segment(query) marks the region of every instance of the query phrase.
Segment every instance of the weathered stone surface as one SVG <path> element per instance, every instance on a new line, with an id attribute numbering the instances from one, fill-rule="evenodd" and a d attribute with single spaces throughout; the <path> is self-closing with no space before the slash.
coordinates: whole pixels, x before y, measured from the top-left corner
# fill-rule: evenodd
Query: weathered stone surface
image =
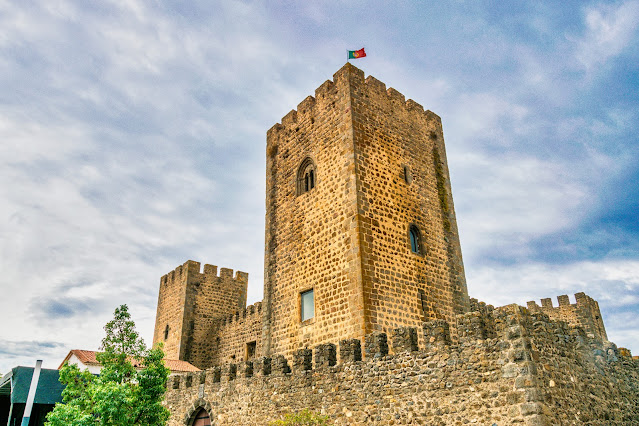
<path id="1" fill-rule="evenodd" d="M 254 375 L 259 376 L 265 376 L 271 374 L 271 358 L 267 357 L 258 357 L 253 363 L 253 371 Z"/>
<path id="2" fill-rule="evenodd" d="M 362 359 L 361 341 L 358 339 L 344 339 L 339 342 L 340 354 L 340 359 L 342 363 L 349 362 L 361 361 Z"/>
<path id="3" fill-rule="evenodd" d="M 375 333 L 368 334 L 365 339 L 365 351 L 367 359 L 372 359 L 379 358 L 383 357 L 387 355 L 389 350 L 388 346 L 387 337 L 386 333 L 378 332 L 373 332 Z"/>
<path id="4" fill-rule="evenodd" d="M 445 347 L 451 345 L 450 329 L 448 323 L 443 320 L 433 320 L 423 324 L 424 341 L 427 348 L 431 348 L 435 349 L 439 347 Z"/>
<path id="5" fill-rule="evenodd" d="M 315 367 L 317 368 L 333 366 L 337 363 L 337 354 L 336 345 L 329 343 L 327 344 L 318 345 L 315 349 L 314 355 L 315 357 Z"/>
<path id="6" fill-rule="evenodd" d="M 293 366 L 292 368 L 293 372 L 299 373 L 307 371 L 312 369 L 312 350 L 305 348 L 297 350 L 293 354 Z"/>
<path id="7" fill-rule="evenodd" d="M 272 362 L 272 370 L 273 374 L 278 375 L 283 375 L 287 374 L 291 372 L 287 359 L 282 355 L 277 355 L 272 358 L 271 364 Z"/>
<path id="8" fill-rule="evenodd" d="M 411 327 L 403 327 L 401 328 L 397 328 L 393 330 L 393 335 L 392 339 L 393 345 L 393 349 L 394 353 L 405 352 L 405 351 L 410 352 L 416 351 L 418 347 L 417 330 Z"/>
<path id="9" fill-rule="evenodd" d="M 571 424 L 618 425 L 632 424 L 639 416 L 639 361 L 627 357 L 607 358 L 605 349 L 614 348 L 610 343 L 586 337 L 586 349 L 567 326 L 545 317 L 508 307 L 486 314 L 494 317 L 483 319 L 504 325 L 496 338 L 467 339 L 465 345 L 420 346 L 417 351 L 404 351 L 383 355 L 384 333 L 374 333 L 366 337 L 370 355 L 362 362 L 352 362 L 353 341 L 341 342 L 340 348 L 348 348 L 338 363 L 328 368 L 335 346 L 321 345 L 315 349 L 315 368 L 311 364 L 311 349 L 295 351 L 292 361 L 300 375 L 282 371 L 287 364 L 285 356 L 273 357 L 271 374 L 247 376 L 242 367 L 234 381 L 224 380 L 234 365 L 223 366 L 222 383 L 207 379 L 215 369 L 208 370 L 204 386 L 186 386 L 188 376 L 195 384 L 197 375 L 172 376 L 170 383 L 178 383 L 178 389 L 169 386 L 165 402 L 171 411 L 170 425 L 186 425 L 194 405 L 206 403 L 217 425 L 243 425 L 266 424 L 286 413 L 308 408 L 328 415 L 333 423 L 343 425 L 356 423 L 381 425 L 396 424 L 516 424 L 539 425 Z M 267 361 L 261 358 L 254 362 L 254 372 Z"/>

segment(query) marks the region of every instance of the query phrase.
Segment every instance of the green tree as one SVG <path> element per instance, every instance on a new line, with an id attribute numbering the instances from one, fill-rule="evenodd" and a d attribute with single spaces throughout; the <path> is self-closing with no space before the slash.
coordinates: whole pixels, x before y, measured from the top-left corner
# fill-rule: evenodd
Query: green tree
<path id="1" fill-rule="evenodd" d="M 60 382 L 66 385 L 63 395 L 63 402 L 56 404 L 54 410 L 47 415 L 47 425 L 54 426 L 92 426 L 165 425 L 170 413 L 162 404 L 169 371 L 165 366 L 163 360 L 164 354 L 160 345 L 148 350 L 135 329 L 135 325 L 130 316 L 127 305 L 123 305 L 115 310 L 114 319 L 105 325 L 106 337 L 102 340 L 101 351 L 96 357 L 103 367 L 99 376 L 94 376 L 86 370 L 82 372 L 76 365 L 64 365 L 60 371 Z"/>
<path id="2" fill-rule="evenodd" d="M 328 416 L 324 416 L 320 415 L 314 413 L 308 409 L 305 409 L 299 412 L 286 414 L 284 418 L 281 420 L 274 421 L 268 424 L 271 426 L 307 426 L 305 425 L 314 426 L 320 426 L 329 425 L 329 420 Z"/>

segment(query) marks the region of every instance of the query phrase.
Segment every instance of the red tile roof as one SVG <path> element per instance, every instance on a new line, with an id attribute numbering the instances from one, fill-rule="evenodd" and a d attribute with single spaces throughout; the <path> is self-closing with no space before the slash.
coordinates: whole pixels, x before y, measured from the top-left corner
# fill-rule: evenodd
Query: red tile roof
<path id="1" fill-rule="evenodd" d="M 71 350 L 58 368 L 59 369 L 70 359 L 72 355 L 75 355 L 82 364 L 89 366 L 100 366 L 100 364 L 97 360 L 96 355 L 99 352 L 84 350 L 79 350 Z M 180 360 L 176 360 L 164 359 L 165 365 L 173 372 L 196 372 L 201 370 L 186 361 Z M 137 363 L 134 367 L 141 367 Z"/>
<path id="2" fill-rule="evenodd" d="M 186 361 L 180 360 L 174 360 L 164 359 L 165 364 L 167 368 L 168 368 L 173 372 L 196 372 L 201 370 Z"/>

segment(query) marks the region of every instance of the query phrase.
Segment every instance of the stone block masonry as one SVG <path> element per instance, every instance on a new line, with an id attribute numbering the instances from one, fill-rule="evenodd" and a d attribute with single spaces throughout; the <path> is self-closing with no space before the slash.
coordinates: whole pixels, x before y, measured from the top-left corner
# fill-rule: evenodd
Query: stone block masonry
<path id="1" fill-rule="evenodd" d="M 633 360 L 629 352 L 619 351 L 612 344 L 587 336 L 583 329 L 572 327 L 562 321 L 551 320 L 547 315 L 510 304 L 483 314 L 473 312 L 456 316 L 456 321 L 463 324 L 464 333 L 458 344 L 451 344 L 448 324 L 442 320 L 427 322 L 420 328 L 397 328 L 390 337 L 378 331 L 366 337 L 366 350 L 378 354 L 360 362 L 362 345 L 354 344 L 354 339 L 340 341 L 338 351 L 335 345 L 323 344 L 315 348 L 296 351 L 288 363 L 282 356 L 260 358 L 252 363 L 231 364 L 197 373 L 171 376 L 165 403 L 171 412 L 170 425 L 190 425 L 191 417 L 201 408 L 205 408 L 215 425 L 264 425 L 289 413 L 307 408 L 329 416 L 331 424 L 418 424 L 441 425 L 468 424 L 491 425 L 495 424 L 552 425 L 565 424 L 620 425 L 634 424 L 639 418 L 639 361 Z M 418 331 L 430 346 L 414 348 L 414 336 Z M 342 357 L 335 361 L 336 352 Z"/>
<path id="2" fill-rule="evenodd" d="M 551 318 L 564 321 L 573 326 L 581 326 L 590 336 L 598 338 L 602 340 L 607 340 L 607 335 L 605 329 L 598 302 L 593 299 L 582 292 L 575 294 L 576 304 L 570 304 L 569 296 L 565 295 L 558 296 L 558 306 L 554 307 L 551 298 L 546 298 L 541 300 L 541 308 L 534 300 L 527 303 L 529 309 L 534 312 L 543 312 Z"/>
<path id="3" fill-rule="evenodd" d="M 203 271 L 200 271 L 200 263 L 190 260 L 161 278 L 153 343 L 163 342 L 167 358 L 185 360 L 200 368 L 208 368 L 217 361 L 215 350 L 219 342 L 212 336 L 212 332 L 220 328 L 219 320 L 246 309 L 248 273 L 237 271 L 234 277 L 232 269 L 221 268 L 219 274 L 215 265 L 204 265 Z"/>
<path id="4" fill-rule="evenodd" d="M 454 315 L 470 310 L 458 236 L 440 118 L 373 77 L 366 78 L 361 70 L 347 64 L 326 82 L 267 132 L 267 168 L 263 354 L 280 353 L 289 355 L 299 348 L 351 338 L 363 339 L 365 334 L 375 331 L 390 333 L 396 327 L 416 326 L 425 320 L 444 319 L 449 323 L 455 336 Z M 312 320 L 301 321 L 300 293 L 314 291 L 315 311 Z"/>
<path id="5" fill-rule="evenodd" d="M 210 357 L 206 365 L 220 365 L 226 363 L 233 363 L 243 361 L 252 360 L 260 356 L 262 352 L 262 303 L 258 302 L 249 306 L 245 309 L 215 320 L 212 325 L 208 334 L 208 340 L 211 341 Z"/>

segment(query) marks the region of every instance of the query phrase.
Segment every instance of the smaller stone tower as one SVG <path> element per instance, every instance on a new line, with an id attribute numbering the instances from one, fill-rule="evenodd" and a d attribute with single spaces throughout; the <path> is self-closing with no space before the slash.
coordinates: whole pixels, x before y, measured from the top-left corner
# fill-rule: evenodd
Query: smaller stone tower
<path id="1" fill-rule="evenodd" d="M 205 264 L 203 272 L 200 272 L 200 263 L 190 260 L 161 278 L 153 343 L 163 342 L 167 359 L 178 359 L 187 361 L 200 368 L 210 365 L 214 342 L 208 338 L 215 319 L 246 309 L 248 273 L 237 271 L 234 278 L 232 269 L 221 268 L 219 277 L 217 273 L 217 266 Z"/>
<path id="2" fill-rule="evenodd" d="M 582 327 L 588 336 L 604 341 L 608 340 L 598 302 L 582 292 L 574 294 L 576 302 L 575 304 L 570 304 L 569 295 L 561 295 L 557 297 L 559 307 L 554 307 L 551 298 L 545 298 L 541 300 L 541 307 L 534 301 L 529 301 L 527 304 L 529 310 L 533 312 L 542 312 L 549 316 L 552 320 L 564 321 L 573 327 Z"/>

